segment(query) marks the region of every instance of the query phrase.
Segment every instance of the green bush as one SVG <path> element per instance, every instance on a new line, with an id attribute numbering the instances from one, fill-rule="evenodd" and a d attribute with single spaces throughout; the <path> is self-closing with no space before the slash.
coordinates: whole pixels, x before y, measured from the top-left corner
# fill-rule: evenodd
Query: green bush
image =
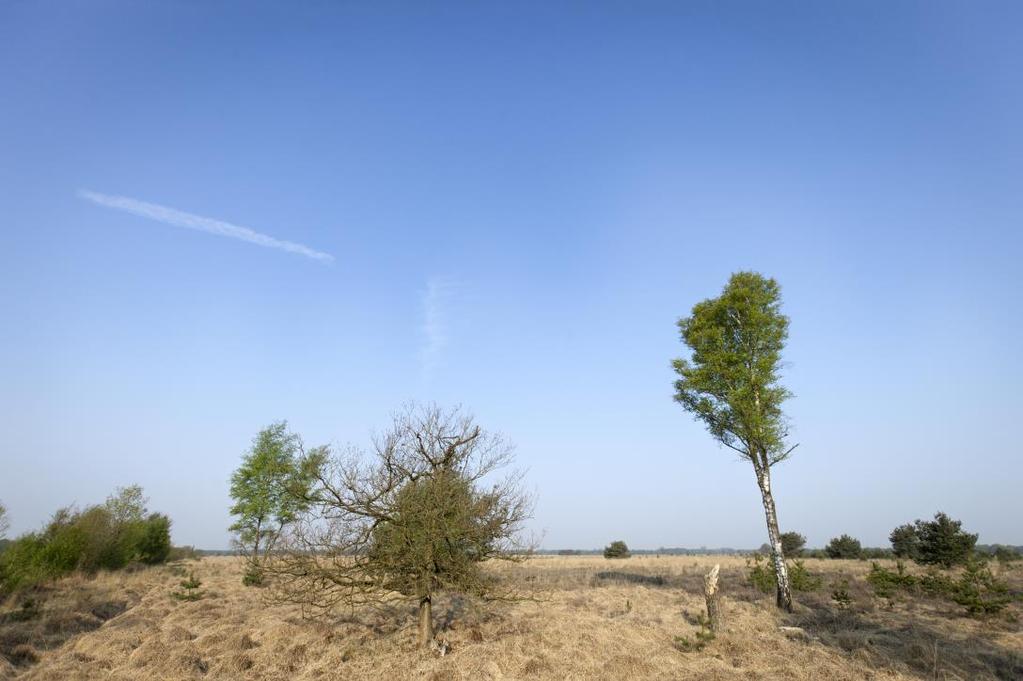
<path id="1" fill-rule="evenodd" d="M 897 571 L 891 571 L 876 562 L 872 563 L 871 570 L 866 579 L 873 588 L 876 595 L 885 598 L 890 598 L 900 590 L 913 590 L 917 585 L 918 581 L 916 577 L 906 572 L 904 563 L 897 560 Z"/>
<path id="2" fill-rule="evenodd" d="M 28 534 L 12 542 L 0 556 L 0 593 L 30 586 L 80 570 L 89 574 L 101 569 L 116 570 L 136 561 L 153 564 L 165 561 L 170 551 L 170 520 L 165 515 L 155 514 L 144 517 L 144 509 L 140 507 L 141 488 L 133 487 L 122 491 L 103 505 L 91 506 L 80 512 L 67 507 L 57 511 L 41 532 Z"/>
<path id="3" fill-rule="evenodd" d="M 844 534 L 839 537 L 833 538 L 825 548 L 825 551 L 829 558 L 836 559 L 849 559 L 860 558 L 862 551 L 860 541 L 846 534 Z"/>
<path id="4" fill-rule="evenodd" d="M 907 523 L 892 530 L 889 536 L 890 541 L 894 555 L 899 558 L 907 558 L 915 560 L 919 557 L 919 537 L 917 533 L 915 525 Z"/>
<path id="5" fill-rule="evenodd" d="M 806 543 L 806 538 L 802 535 L 796 532 L 786 532 L 781 534 L 780 538 L 782 545 L 782 551 L 784 556 L 788 558 L 793 558 L 801 555 Z"/>
<path id="6" fill-rule="evenodd" d="M 746 560 L 746 565 L 749 570 L 748 581 L 755 588 L 763 593 L 774 593 L 778 587 L 773 565 L 762 555 L 758 553 Z M 822 585 L 822 579 L 809 573 L 801 559 L 788 563 L 788 571 L 790 586 L 793 591 L 802 592 L 816 591 Z"/>
<path id="7" fill-rule="evenodd" d="M 940 512 L 934 516 L 934 521 L 916 521 L 916 532 L 919 538 L 917 562 L 927 565 L 938 565 L 945 568 L 968 564 L 973 553 L 978 536 L 961 530 L 962 521 L 955 521 L 945 514 Z"/>
<path id="8" fill-rule="evenodd" d="M 261 586 L 264 581 L 264 574 L 262 569 L 257 563 L 250 561 L 247 566 L 243 576 L 242 582 L 244 586 Z"/>
<path id="9" fill-rule="evenodd" d="M 149 516 L 143 524 L 135 547 L 137 559 L 146 564 L 158 564 L 166 561 L 171 552 L 170 531 L 171 521 L 166 515 L 154 513 Z"/>
<path id="10" fill-rule="evenodd" d="M 203 593 L 200 589 L 202 582 L 196 577 L 193 571 L 186 579 L 179 582 L 181 589 L 170 594 L 177 600 L 190 601 L 196 601 L 202 598 Z"/>
<path id="11" fill-rule="evenodd" d="M 789 578 L 791 587 L 794 591 L 801 592 L 810 592 L 818 590 L 822 584 L 822 578 L 811 574 L 806 568 L 802 560 L 795 560 L 789 566 Z"/>
<path id="12" fill-rule="evenodd" d="M 43 581 L 51 576 L 43 559 L 43 553 L 46 546 L 45 540 L 38 534 L 30 533 L 10 542 L 5 550 L 0 556 L 0 578 L 2 578 L 2 591 L 11 591 Z"/>
<path id="13" fill-rule="evenodd" d="M 618 540 L 613 542 L 604 549 L 603 554 L 605 558 L 610 559 L 628 558 L 631 554 L 625 542 L 620 540 Z"/>
<path id="14" fill-rule="evenodd" d="M 759 553 L 755 553 L 752 557 L 746 559 L 746 565 L 749 571 L 748 578 L 750 585 L 765 594 L 775 592 L 777 587 L 776 577 L 773 568 L 765 559 L 763 555 Z"/>
<path id="15" fill-rule="evenodd" d="M 909 574 L 900 560 L 897 564 L 897 571 L 889 570 L 874 562 L 866 579 L 873 587 L 876 595 L 889 599 L 899 592 L 913 592 L 919 590 L 930 596 L 947 599 L 966 608 L 967 614 L 974 617 L 996 614 L 1002 610 L 1011 602 L 1012 598 L 1006 585 L 995 578 L 985 562 L 970 558 L 961 576 L 956 578 L 934 569 L 919 577 Z"/>
<path id="16" fill-rule="evenodd" d="M 968 614 L 975 617 L 996 614 L 1005 608 L 1012 600 L 1006 584 L 996 579 L 985 562 L 970 558 L 962 574 L 955 584 L 951 599 L 958 604 L 965 607 Z"/>

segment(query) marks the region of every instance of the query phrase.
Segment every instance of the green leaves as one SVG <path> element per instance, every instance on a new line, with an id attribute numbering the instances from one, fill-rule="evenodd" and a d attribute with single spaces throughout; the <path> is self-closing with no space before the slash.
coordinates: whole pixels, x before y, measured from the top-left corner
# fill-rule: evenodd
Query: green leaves
<path id="1" fill-rule="evenodd" d="M 680 377 L 675 383 L 675 400 L 706 425 L 714 437 L 764 469 L 784 459 L 790 451 L 783 442 L 788 432 L 780 405 L 791 395 L 778 381 L 781 355 L 787 335 L 788 320 L 780 311 L 780 289 L 776 281 L 753 272 L 740 272 L 733 275 L 719 297 L 706 300 L 694 306 L 691 316 L 679 320 L 678 325 L 682 339 L 691 352 L 691 357 L 673 360 L 672 366 Z"/>
<path id="2" fill-rule="evenodd" d="M 249 451 L 243 458 L 242 463 L 232 476 L 230 493 L 235 502 L 229 511 L 238 519 L 228 528 L 237 534 L 237 543 L 257 557 L 260 547 L 265 548 L 288 523 L 292 522 L 305 505 L 304 492 L 308 485 L 299 465 L 302 443 L 299 435 L 289 432 L 286 420 L 269 425 L 257 434 Z"/>

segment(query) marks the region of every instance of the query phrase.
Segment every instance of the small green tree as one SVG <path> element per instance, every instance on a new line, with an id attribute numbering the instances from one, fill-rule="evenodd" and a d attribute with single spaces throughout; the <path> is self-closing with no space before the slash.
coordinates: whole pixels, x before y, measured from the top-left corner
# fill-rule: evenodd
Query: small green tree
<path id="1" fill-rule="evenodd" d="M 762 499 L 777 586 L 776 601 L 778 608 L 792 611 L 792 600 L 770 475 L 773 466 L 788 458 L 795 447 L 787 444 L 788 429 L 781 405 L 791 394 L 781 383 L 781 355 L 788 332 L 788 318 L 781 313 L 780 287 L 777 282 L 754 272 L 734 273 L 719 297 L 705 300 L 695 305 L 690 316 L 678 321 L 682 339 L 691 352 L 690 358 L 675 359 L 672 364 L 679 377 L 675 384 L 675 400 L 705 425 L 714 438 L 752 464 Z"/>
<path id="2" fill-rule="evenodd" d="M 171 521 L 169 517 L 163 514 L 152 513 L 142 523 L 136 542 L 135 551 L 137 559 L 146 564 L 157 564 L 165 562 L 171 553 L 171 540 L 170 533 Z"/>
<path id="3" fill-rule="evenodd" d="M 259 432 L 231 479 L 230 495 L 235 502 L 229 511 L 237 520 L 228 528 L 236 534 L 235 544 L 247 554 L 249 563 L 245 578 L 246 585 L 261 583 L 261 564 L 263 556 L 270 550 L 284 527 L 295 519 L 297 514 L 303 509 L 306 486 L 297 462 L 303 450 L 300 437 L 288 430 L 286 420 L 269 425 Z"/>
<path id="4" fill-rule="evenodd" d="M 804 547 L 806 543 L 806 538 L 802 535 L 796 532 L 785 532 L 780 535 L 784 557 L 797 557 L 801 556 Z"/>
<path id="5" fill-rule="evenodd" d="M 917 559 L 919 555 L 919 538 L 916 528 L 913 524 L 908 523 L 893 529 L 889 536 L 890 541 L 894 555 L 899 558 Z"/>
<path id="6" fill-rule="evenodd" d="M 938 512 L 932 521 L 916 521 L 915 529 L 919 539 L 918 554 L 915 560 L 924 565 L 937 565 L 948 568 L 958 565 L 965 565 L 973 554 L 978 535 L 965 532 L 961 529 L 962 523 L 952 519 L 943 512 Z"/>
<path id="7" fill-rule="evenodd" d="M 604 548 L 603 553 L 604 557 L 608 559 L 630 558 L 631 554 L 625 542 L 621 540 L 617 540 L 612 542 Z"/>
<path id="8" fill-rule="evenodd" d="M 847 534 L 843 534 L 839 537 L 833 538 L 824 549 L 830 559 L 852 559 L 859 558 L 862 553 L 861 543 L 856 539 Z"/>

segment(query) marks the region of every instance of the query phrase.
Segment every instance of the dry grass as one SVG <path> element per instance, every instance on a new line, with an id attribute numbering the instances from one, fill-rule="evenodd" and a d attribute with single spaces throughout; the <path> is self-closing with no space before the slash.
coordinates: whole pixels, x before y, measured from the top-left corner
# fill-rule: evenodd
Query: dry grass
<path id="1" fill-rule="evenodd" d="M 744 560 L 730 557 L 636 557 L 618 562 L 596 557 L 541 557 L 523 564 L 495 567 L 540 600 L 478 606 L 457 598 L 443 600 L 436 612 L 451 651 L 444 657 L 415 648 L 414 612 L 409 608 L 355 613 L 326 622 L 305 621 L 296 607 L 265 604 L 262 591 L 241 586 L 242 565 L 233 558 L 209 558 L 188 565 L 203 582 L 204 598 L 194 602 L 175 601 L 170 595 L 182 577 L 171 567 L 69 580 L 35 595 L 37 604 L 25 612 L 17 600 L 4 604 L 0 624 L 0 679 L 50 680 L 81 679 L 422 679 L 426 680 L 491 679 L 1010 679 L 1023 678 L 1023 633 L 1011 619 L 982 622 L 960 617 L 955 607 L 936 601 L 916 600 L 892 604 L 873 598 L 862 579 L 870 564 L 851 561 L 807 561 L 808 568 L 826 576 L 820 593 L 800 594 L 797 613 L 781 616 L 769 599 L 744 584 Z M 701 652 L 680 652 L 673 644 L 677 636 L 693 636 L 702 607 L 701 576 L 715 561 L 722 564 L 725 630 Z M 844 576 L 849 577 L 853 606 L 840 612 L 830 600 L 831 586 Z M 1017 591 L 1023 583 L 1020 568 L 1004 576 Z M 806 636 L 782 633 L 780 625 L 802 627 Z"/>

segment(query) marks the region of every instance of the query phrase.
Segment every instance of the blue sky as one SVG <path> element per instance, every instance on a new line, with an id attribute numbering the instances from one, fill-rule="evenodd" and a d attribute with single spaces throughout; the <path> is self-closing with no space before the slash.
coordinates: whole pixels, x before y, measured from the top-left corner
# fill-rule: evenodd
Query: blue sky
<path id="1" fill-rule="evenodd" d="M 595 547 L 621 537 L 634 546 L 758 546 L 767 534 L 751 468 L 721 448 L 673 402 L 670 360 L 683 352 L 674 322 L 744 268 L 778 278 L 792 322 L 784 381 L 797 396 L 787 405 L 799 450 L 773 474 L 781 524 L 819 545 L 843 531 L 879 546 L 897 524 L 945 510 L 989 542 L 1021 543 L 1020 362 L 1023 236 L 1023 10 L 1018 3 L 514 3 L 278 3 L 12 3 L 0 7 L 0 492 L 17 532 L 35 528 L 59 505 L 100 501 L 114 486 L 138 482 L 174 521 L 174 541 L 212 548 L 228 545 L 227 479 L 258 428 L 285 418 L 309 443 L 364 444 L 404 400 L 416 399 L 469 406 L 483 425 L 508 434 L 538 498 L 534 523 L 548 547 Z M 218 232 L 219 221 L 332 256 L 332 261 L 155 220 L 145 202 L 198 217 L 182 219 Z"/>

